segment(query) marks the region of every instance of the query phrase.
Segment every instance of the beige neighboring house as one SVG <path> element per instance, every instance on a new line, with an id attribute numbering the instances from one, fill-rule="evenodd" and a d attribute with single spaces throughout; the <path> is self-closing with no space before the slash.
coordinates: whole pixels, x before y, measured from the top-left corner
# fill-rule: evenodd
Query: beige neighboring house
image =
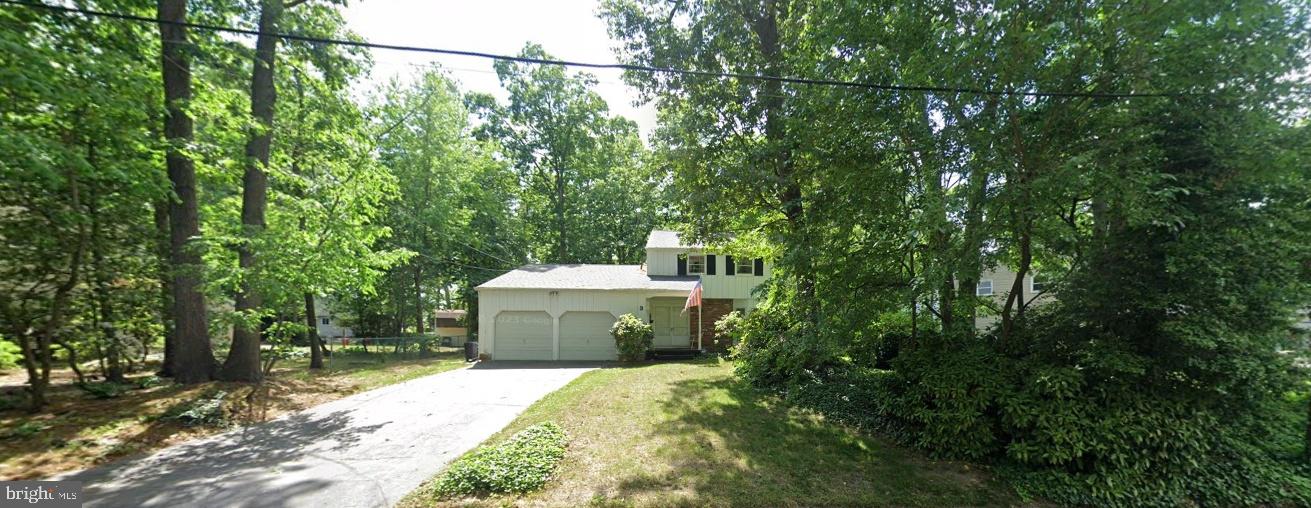
<path id="1" fill-rule="evenodd" d="M 315 322 L 319 336 L 325 339 L 329 339 L 345 337 L 354 337 L 353 330 L 349 327 L 344 325 L 344 315 L 333 311 L 333 300 L 329 297 L 321 296 L 315 298 L 315 311 L 316 315 Z"/>
<path id="2" fill-rule="evenodd" d="M 1009 267 L 1000 265 L 992 269 L 983 271 L 976 287 L 976 296 L 983 297 L 990 297 L 996 310 L 995 312 L 982 306 L 978 308 L 975 323 L 977 329 L 984 330 L 1000 322 L 1001 318 L 999 311 L 1003 307 L 1017 277 L 1017 273 Z M 1044 294 L 1046 281 L 1042 275 L 1031 271 L 1025 278 L 1023 284 L 1023 298 L 1031 304 L 1040 304 L 1050 297 Z"/>
<path id="3" fill-rule="evenodd" d="M 478 286 L 480 351 L 497 360 L 613 360 L 618 358 L 609 329 L 620 315 L 632 313 L 651 324 L 655 332 L 654 349 L 682 352 L 724 348 L 725 344 L 715 340 L 713 329 L 715 321 L 734 310 L 748 311 L 757 305 L 752 291 L 766 279 L 773 265 L 763 259 L 739 259 L 707 251 L 702 245 L 684 243 L 674 231 L 652 230 L 646 244 L 646 262 L 639 265 L 605 265 L 585 264 L 525 265 Z M 685 312 L 683 307 L 700 282 L 702 305 Z"/>
<path id="4" fill-rule="evenodd" d="M 449 310 L 441 309 L 433 311 L 432 332 L 441 338 L 441 345 L 460 347 L 467 341 L 468 331 L 465 321 L 467 311 L 460 309 Z"/>

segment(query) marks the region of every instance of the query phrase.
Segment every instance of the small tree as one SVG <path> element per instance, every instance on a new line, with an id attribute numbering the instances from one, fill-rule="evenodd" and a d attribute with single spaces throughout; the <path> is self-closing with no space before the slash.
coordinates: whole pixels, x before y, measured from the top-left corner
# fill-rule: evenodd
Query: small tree
<path id="1" fill-rule="evenodd" d="M 652 326 L 631 313 L 622 315 L 614 324 L 611 329 L 611 334 L 615 338 L 619 359 L 626 362 L 632 362 L 644 360 L 646 353 L 653 343 L 654 334 Z"/>

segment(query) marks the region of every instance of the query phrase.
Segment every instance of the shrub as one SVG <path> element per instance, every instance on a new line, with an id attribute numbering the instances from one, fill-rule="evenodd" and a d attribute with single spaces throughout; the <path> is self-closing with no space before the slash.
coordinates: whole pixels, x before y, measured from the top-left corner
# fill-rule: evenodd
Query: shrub
<path id="1" fill-rule="evenodd" d="M 228 393 L 224 391 L 216 391 L 202 396 L 195 400 L 178 406 L 165 414 L 165 418 L 174 420 L 188 426 L 215 425 L 223 425 L 227 421 L 224 412 L 224 404 Z"/>
<path id="2" fill-rule="evenodd" d="M 797 320 L 789 309 L 779 306 L 759 307 L 740 322 L 737 333 L 737 341 L 730 353 L 736 361 L 735 372 L 752 383 L 762 387 L 777 386 L 790 386 L 796 383 L 809 381 L 815 373 L 837 366 L 835 351 L 828 349 L 813 330 L 807 329 L 807 325 Z"/>
<path id="3" fill-rule="evenodd" d="M 730 346 L 739 342 L 742 325 L 744 318 L 743 314 L 737 311 L 732 311 L 722 317 L 714 323 L 715 339 L 716 345 L 725 345 Z M 721 347 L 720 350 L 725 349 Z"/>
<path id="4" fill-rule="evenodd" d="M 520 493 L 535 490 L 544 485 L 564 455 L 567 444 L 567 434 L 554 422 L 545 422 L 524 429 L 500 444 L 481 447 L 455 461 L 437 480 L 436 490 L 439 495 L 447 497 L 463 495 L 495 493 Z"/>
<path id="5" fill-rule="evenodd" d="M 137 389 L 146 389 L 158 386 L 164 384 L 164 379 L 154 375 L 149 375 L 137 379 L 134 383 Z"/>
<path id="6" fill-rule="evenodd" d="M 14 368 L 18 366 L 22 360 L 22 352 L 20 347 L 16 344 L 0 336 L 0 373 Z"/>
<path id="7" fill-rule="evenodd" d="M 94 398 L 99 399 L 105 399 L 116 398 L 127 392 L 131 387 L 131 385 L 118 383 L 106 382 L 93 382 L 80 385 L 80 388 Z"/>
<path id="8" fill-rule="evenodd" d="M 619 360 L 627 362 L 632 362 L 644 360 L 647 350 L 652 347 L 654 335 L 653 329 L 649 324 L 632 314 L 623 314 L 614 324 L 611 329 L 611 333 L 615 340 L 618 352 Z"/>

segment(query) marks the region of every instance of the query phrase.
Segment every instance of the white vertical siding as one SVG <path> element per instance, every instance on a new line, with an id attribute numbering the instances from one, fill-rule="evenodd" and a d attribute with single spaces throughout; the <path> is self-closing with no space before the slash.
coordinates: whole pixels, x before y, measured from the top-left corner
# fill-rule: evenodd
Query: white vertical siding
<path id="1" fill-rule="evenodd" d="M 649 319 L 645 306 L 648 298 L 660 296 L 687 297 L 679 292 L 635 290 L 628 291 L 602 290 L 498 289 L 478 289 L 479 307 L 479 329 L 480 351 L 494 355 L 496 338 L 495 316 L 503 311 L 544 311 L 552 317 L 553 355 L 558 360 L 559 320 L 564 313 L 572 311 L 602 311 L 611 313 L 615 318 L 626 313 L 631 313 L 645 319 Z"/>
<path id="2" fill-rule="evenodd" d="M 676 249 L 656 248 L 650 248 L 646 250 L 647 273 L 650 275 L 665 276 L 673 276 L 677 275 L 677 256 L 684 251 Z"/>
<path id="3" fill-rule="evenodd" d="M 755 299 L 751 291 L 766 279 L 772 270 L 772 263 L 764 261 L 764 275 L 726 275 L 726 256 L 715 254 L 715 275 L 703 275 L 702 279 L 705 298 Z M 677 259 L 680 254 L 705 254 L 700 251 L 692 251 L 677 249 L 653 248 L 647 250 L 647 274 L 657 276 L 677 276 Z"/>

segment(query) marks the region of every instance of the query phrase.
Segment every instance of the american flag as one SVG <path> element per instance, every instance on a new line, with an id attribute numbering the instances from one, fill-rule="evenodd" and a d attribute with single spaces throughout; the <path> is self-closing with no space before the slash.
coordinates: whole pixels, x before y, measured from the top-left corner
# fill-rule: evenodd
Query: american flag
<path id="1" fill-rule="evenodd" d="M 698 281 L 694 288 L 690 293 L 688 298 L 686 301 L 683 311 L 685 314 L 690 308 L 701 306 L 702 294 L 702 285 L 701 281 Z"/>

